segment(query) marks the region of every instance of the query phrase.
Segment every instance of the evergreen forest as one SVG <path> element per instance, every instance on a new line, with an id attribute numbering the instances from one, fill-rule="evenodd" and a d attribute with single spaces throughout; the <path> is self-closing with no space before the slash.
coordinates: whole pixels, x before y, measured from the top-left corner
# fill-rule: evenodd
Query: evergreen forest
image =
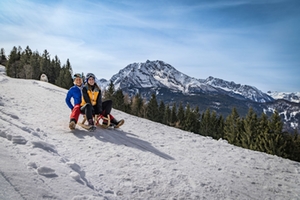
<path id="1" fill-rule="evenodd" d="M 27 46 L 24 50 L 19 46 L 18 48 L 14 46 L 10 53 L 7 57 L 3 48 L 1 48 L 0 53 L 0 64 L 6 66 L 6 74 L 11 77 L 15 78 L 30 79 L 40 80 L 41 74 L 46 74 L 49 83 L 51 83 L 63 88 L 68 89 L 73 85 L 73 81 L 72 77 L 73 71 L 68 59 L 65 64 L 62 65 L 61 62 L 57 56 L 53 58 L 50 57 L 50 53 L 46 50 L 41 54 L 37 51 L 33 51 Z"/>

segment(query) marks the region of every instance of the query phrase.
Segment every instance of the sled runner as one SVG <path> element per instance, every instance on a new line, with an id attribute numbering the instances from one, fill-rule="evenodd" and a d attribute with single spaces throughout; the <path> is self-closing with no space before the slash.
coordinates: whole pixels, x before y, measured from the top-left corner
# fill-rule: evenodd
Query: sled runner
<path id="1" fill-rule="evenodd" d="M 92 126 L 80 123 L 78 123 L 78 125 L 87 130 L 91 132 L 94 132 L 92 131 L 96 130 L 96 126 Z"/>
<path id="2" fill-rule="evenodd" d="M 109 114 L 108 117 L 104 117 L 103 115 L 96 115 L 94 119 L 95 123 L 96 126 L 106 129 L 110 126 L 110 118 Z M 77 123 L 82 125 L 80 126 L 84 125 L 83 126 L 89 126 L 84 124 L 86 121 L 86 117 L 84 114 L 83 119 L 84 120 L 80 123 Z M 82 127 L 84 128 L 86 127 Z"/>

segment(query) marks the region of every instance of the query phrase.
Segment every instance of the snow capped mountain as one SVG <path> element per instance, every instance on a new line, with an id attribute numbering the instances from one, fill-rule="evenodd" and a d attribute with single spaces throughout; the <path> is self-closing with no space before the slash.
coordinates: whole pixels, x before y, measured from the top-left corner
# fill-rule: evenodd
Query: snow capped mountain
<path id="1" fill-rule="evenodd" d="M 273 98 L 276 99 L 283 99 L 287 100 L 291 102 L 300 103 L 300 92 L 291 93 L 285 92 L 269 91 L 266 93 Z"/>
<path id="2" fill-rule="evenodd" d="M 188 94 L 203 92 L 218 92 L 215 88 L 203 83 L 197 79 L 188 76 L 178 71 L 170 65 L 161 61 L 150 61 L 148 60 L 144 63 L 134 63 L 129 65 L 123 69 L 119 71 L 119 73 L 115 75 L 111 78 L 116 88 L 130 88 L 128 89 L 135 88 L 139 89 L 144 88 L 153 88 L 151 89 L 160 88 L 168 88 L 172 90 L 177 92 L 181 92 L 185 94 L 190 93 Z"/>
<path id="3" fill-rule="evenodd" d="M 0 200 L 44 199 L 71 200 L 105 200 L 158 199 L 207 199 L 211 200 L 228 199 L 300 199 L 300 163 L 279 157 L 230 145 L 226 140 L 216 140 L 133 116 L 113 109 L 112 114 L 118 119 L 125 119 L 125 123 L 120 130 L 97 129 L 93 134 L 77 126 L 73 132 L 68 129 L 70 110 L 64 103 L 67 91 L 54 85 L 40 81 L 9 78 L 0 72 Z"/>
<path id="4" fill-rule="evenodd" d="M 221 89 L 230 93 L 240 95 L 246 98 L 256 102 L 261 102 L 261 103 L 273 101 L 274 100 L 273 98 L 254 87 L 253 86 L 237 84 L 231 81 L 231 82 L 209 76 L 204 82 L 205 84 L 213 86 L 213 87 Z"/>
<path id="5" fill-rule="evenodd" d="M 212 77 L 205 79 L 197 79 L 186 75 L 180 72 L 170 65 L 162 61 L 150 61 L 148 60 L 144 63 L 136 63 L 130 64 L 126 67 L 124 69 L 120 70 L 118 74 L 114 75 L 111 79 L 118 90 L 120 88 L 124 91 L 134 93 L 139 92 L 140 89 L 152 89 L 168 88 L 174 92 L 178 92 L 182 93 L 186 95 L 191 95 L 205 93 L 221 93 L 226 94 L 232 96 L 236 98 L 243 98 L 248 99 L 252 101 L 259 102 L 266 102 L 273 101 L 273 98 L 262 92 L 256 88 L 251 86 L 246 85 L 236 84 L 233 82 L 224 81 L 224 80 Z"/>

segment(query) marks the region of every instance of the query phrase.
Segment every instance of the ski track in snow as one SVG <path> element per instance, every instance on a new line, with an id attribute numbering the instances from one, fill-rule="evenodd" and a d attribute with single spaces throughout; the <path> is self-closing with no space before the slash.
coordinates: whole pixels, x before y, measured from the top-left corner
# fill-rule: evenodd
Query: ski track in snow
<path id="1" fill-rule="evenodd" d="M 67 91 L 50 84 L 33 80 L 12 79 L 0 74 L 0 183 L 0 199 L 71 199 L 75 200 L 92 199 L 239 199 L 300 199 L 300 163 L 259 152 L 252 151 L 233 146 L 222 140 L 217 141 L 210 138 L 197 135 L 126 114 L 113 109 L 112 113 L 118 119 L 125 118 L 125 124 L 118 130 L 99 129 L 91 133 L 79 127 L 73 131 L 68 130 L 68 122 L 70 111 L 63 101 Z"/>

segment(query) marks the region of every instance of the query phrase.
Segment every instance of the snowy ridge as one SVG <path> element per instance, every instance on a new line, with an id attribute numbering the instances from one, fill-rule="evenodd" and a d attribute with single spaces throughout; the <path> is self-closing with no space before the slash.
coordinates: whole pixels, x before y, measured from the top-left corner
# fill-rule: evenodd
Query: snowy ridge
<path id="1" fill-rule="evenodd" d="M 272 91 L 268 91 L 267 94 L 273 98 L 276 99 L 283 99 L 287 100 L 291 102 L 300 103 L 300 92 L 296 92 L 292 93 L 288 92 L 280 92 Z"/>
<path id="2" fill-rule="evenodd" d="M 0 186 L 0 199 L 12 199 L 16 200 L 31 199 L 63 199 L 81 200 L 85 199 L 100 200 L 106 199 L 110 200 L 153 199 L 284 199 L 300 199 L 300 163 L 263 153 L 248 150 L 233 146 L 222 140 L 217 141 L 212 139 L 129 115 L 114 109 L 111 113 L 118 119 L 125 118 L 125 123 L 120 130 L 109 130 L 97 129 L 93 134 L 79 128 L 72 132 L 68 128 L 68 122 L 70 111 L 64 102 L 65 96 L 67 91 L 48 83 L 32 80 L 12 79 L 0 73 Z"/>
<path id="3" fill-rule="evenodd" d="M 197 94 L 202 93 L 226 93 L 231 96 L 238 95 L 246 99 L 257 102 L 268 102 L 273 101 L 273 98 L 254 87 L 246 85 L 236 84 L 232 82 L 225 81 L 221 79 L 210 77 L 206 79 L 198 79 L 190 77 L 180 72 L 170 65 L 162 61 L 150 61 L 148 60 L 144 63 L 136 63 L 130 64 L 126 67 L 124 69 L 120 70 L 118 74 L 114 75 L 111 79 L 118 90 L 120 88 L 126 91 L 127 89 L 156 88 L 168 88 L 173 91 L 178 92 L 189 95 Z"/>
<path id="4" fill-rule="evenodd" d="M 264 93 L 256 88 L 252 86 L 246 85 L 237 84 L 232 81 L 231 82 L 216 78 L 209 76 L 204 82 L 209 85 L 213 86 L 213 87 L 221 89 L 225 91 L 230 92 L 241 95 L 242 96 L 253 101 L 257 102 L 261 102 L 261 103 L 273 101 L 273 98 Z"/>

